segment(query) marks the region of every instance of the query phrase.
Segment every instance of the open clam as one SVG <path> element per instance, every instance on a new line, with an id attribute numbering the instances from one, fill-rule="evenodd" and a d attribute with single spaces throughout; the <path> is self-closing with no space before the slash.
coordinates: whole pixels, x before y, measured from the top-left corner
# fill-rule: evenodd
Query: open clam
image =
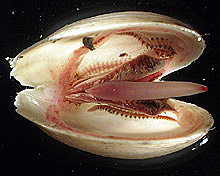
<path id="1" fill-rule="evenodd" d="M 95 17 L 78 21 L 63 28 L 18 54 L 10 63 L 13 68 L 11 75 L 23 85 L 33 87 L 18 93 L 15 103 L 18 113 L 36 124 L 49 135 L 58 140 L 73 147 L 102 156 L 129 159 L 141 159 L 162 156 L 182 149 L 196 142 L 206 134 L 214 123 L 212 116 L 205 110 L 192 104 L 169 98 L 194 94 L 206 91 L 207 87 L 195 83 L 183 82 L 163 82 L 159 79 L 172 72 L 188 65 L 199 57 L 205 48 L 204 40 L 198 33 L 182 22 L 166 16 L 145 12 L 120 12 Z"/>

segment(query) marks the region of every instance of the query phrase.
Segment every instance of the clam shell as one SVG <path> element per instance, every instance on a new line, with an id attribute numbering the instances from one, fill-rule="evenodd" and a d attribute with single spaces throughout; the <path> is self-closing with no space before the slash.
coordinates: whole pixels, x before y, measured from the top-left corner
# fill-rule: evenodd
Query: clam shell
<path id="1" fill-rule="evenodd" d="M 173 99 L 168 99 L 167 103 L 173 107 L 177 113 L 169 112 L 162 112 L 162 115 L 170 116 L 177 121 L 172 121 L 161 119 L 141 119 L 133 117 L 129 118 L 108 113 L 105 111 L 98 111 L 88 112 L 87 110 L 97 104 L 95 103 L 84 103 L 79 106 L 66 102 L 61 108 L 51 102 L 62 94 L 59 85 L 59 81 L 60 75 L 68 63 L 68 59 L 72 52 L 83 46 L 82 42 L 82 38 L 86 36 L 91 36 L 111 30 L 123 29 L 128 27 L 169 30 L 176 35 L 184 38 L 192 48 L 185 59 L 181 62 L 181 54 L 176 57 L 163 74 L 163 76 L 188 65 L 199 57 L 205 48 L 205 43 L 201 36 L 187 25 L 177 20 L 161 15 L 145 12 L 122 12 L 98 16 L 76 22 L 65 27 L 23 51 L 15 57 L 11 63 L 13 69 L 11 73 L 22 85 L 34 87 L 34 89 L 27 89 L 17 94 L 15 104 L 18 113 L 36 124 L 51 137 L 68 145 L 91 153 L 107 157 L 130 159 L 143 159 L 162 156 L 178 151 L 196 142 L 208 133 L 214 122 L 212 116 L 205 110 L 193 104 L 183 102 Z M 47 118 L 47 114 L 50 109 L 54 112 L 60 111 L 58 117 L 66 124 L 63 128 L 55 123 L 48 122 Z M 175 122 L 181 121 L 182 126 Z M 53 93 L 48 95 L 48 89 Z M 55 112 L 54 117 L 58 116 Z"/>
<path id="2" fill-rule="evenodd" d="M 178 126 L 174 126 L 170 125 L 171 130 L 167 129 L 167 131 L 161 130 L 156 134 L 152 132 L 152 128 L 150 129 L 149 122 L 140 121 L 135 119 L 118 118 L 119 120 L 110 116 L 112 115 L 100 114 L 96 115 L 87 113 L 87 116 L 79 111 L 73 115 L 71 112 L 62 112 L 64 118 L 74 118 L 74 122 L 68 122 L 75 131 L 70 131 L 58 128 L 53 124 L 48 124 L 45 118 L 46 111 L 45 107 L 49 107 L 49 102 L 45 100 L 45 96 L 42 90 L 39 89 L 31 90 L 26 89 L 18 94 L 15 104 L 17 108 L 17 112 L 36 124 L 45 132 L 50 136 L 57 140 L 75 148 L 95 154 L 107 157 L 130 159 L 143 159 L 157 157 L 172 153 L 180 150 L 196 142 L 208 133 L 214 122 L 212 116 L 205 110 L 195 105 L 172 99 L 169 100 L 177 106 L 177 107 L 184 106 L 189 112 L 194 114 L 196 124 L 194 128 L 188 131 L 182 131 L 182 128 Z M 85 104 L 80 108 L 85 109 L 92 105 Z M 159 123 L 158 121 L 154 125 L 155 128 Z M 157 130 L 161 127 L 160 125 Z"/>
<path id="3" fill-rule="evenodd" d="M 83 37 L 93 35 L 101 32 L 126 28 L 130 27 L 141 28 L 145 27 L 150 28 L 160 28 L 170 30 L 177 33 L 185 37 L 185 41 L 189 40 L 188 47 L 194 50 L 180 63 L 175 62 L 163 75 L 164 76 L 174 71 L 187 66 L 201 55 L 205 47 L 205 42 L 201 36 L 187 25 L 175 19 L 165 16 L 148 12 L 119 12 L 117 13 L 107 14 L 78 21 L 72 24 L 68 25 L 42 40 L 21 52 L 21 53 L 17 55 L 11 63 L 13 67 L 11 74 L 13 76 L 23 85 L 36 87 L 45 83 L 58 83 L 59 76 L 63 68 L 67 63 L 68 59 L 72 52 L 83 45 L 82 40 Z M 184 59 L 180 57 L 177 59 Z"/>

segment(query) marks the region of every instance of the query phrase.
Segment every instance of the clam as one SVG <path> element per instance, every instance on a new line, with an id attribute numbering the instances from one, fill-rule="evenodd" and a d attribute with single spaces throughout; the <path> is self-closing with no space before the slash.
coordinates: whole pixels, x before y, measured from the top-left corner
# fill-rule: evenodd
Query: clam
<path id="1" fill-rule="evenodd" d="M 202 53 L 205 47 L 205 43 L 202 37 L 187 25 L 173 18 L 149 12 L 119 12 L 94 17 L 78 21 L 63 28 L 23 51 L 10 61 L 12 69 L 11 75 L 23 85 L 31 87 L 20 92 L 16 97 L 15 105 L 18 113 L 36 124 L 51 137 L 72 147 L 95 154 L 107 157 L 130 159 L 143 159 L 163 156 L 180 150 L 194 143 L 207 134 L 214 122 L 212 116 L 205 110 L 195 105 L 177 100 L 172 98 L 200 93 L 208 90 L 204 85 L 188 82 L 162 81 L 161 78 L 170 73 L 187 66 L 198 58 Z"/>

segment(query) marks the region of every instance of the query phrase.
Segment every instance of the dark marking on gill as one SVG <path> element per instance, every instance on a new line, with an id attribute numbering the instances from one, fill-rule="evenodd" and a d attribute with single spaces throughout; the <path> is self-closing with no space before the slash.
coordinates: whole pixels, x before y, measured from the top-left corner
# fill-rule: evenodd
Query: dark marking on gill
<path id="1" fill-rule="evenodd" d="M 112 75 L 108 75 L 108 80 L 110 77 L 110 81 L 117 81 L 130 80 L 134 80 L 143 77 L 143 75 L 145 75 L 151 72 L 166 61 L 161 61 L 161 60 L 150 57 L 147 55 L 140 55 L 138 56 L 132 60 L 122 65 L 115 69 L 115 71 L 110 74 Z"/>
<path id="2" fill-rule="evenodd" d="M 93 38 L 91 37 L 84 37 L 82 40 L 83 43 L 85 47 L 91 50 L 91 51 L 95 49 L 93 43 Z"/>
<path id="3" fill-rule="evenodd" d="M 167 105 L 166 99 L 162 99 L 164 100 L 138 100 L 130 101 L 128 102 L 132 109 L 134 108 L 139 112 L 144 112 L 150 115 L 156 115 L 162 112 L 167 110 L 171 111 L 175 110 L 168 104 Z"/>

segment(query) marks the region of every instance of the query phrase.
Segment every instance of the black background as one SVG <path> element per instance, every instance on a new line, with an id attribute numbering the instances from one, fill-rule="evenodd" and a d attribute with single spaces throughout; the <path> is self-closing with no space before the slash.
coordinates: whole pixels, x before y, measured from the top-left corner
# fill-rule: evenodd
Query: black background
<path id="1" fill-rule="evenodd" d="M 78 0 L 62 1 L 58 2 L 54 1 L 21 1 L 8 0 L 0 3 L 0 34 L 1 38 L 0 43 L 0 76 L 1 92 L 0 145 L 0 175 L 20 174 L 31 175 L 113 175 L 119 174 L 122 175 L 181 175 L 220 175 L 220 138 L 219 87 L 220 34 L 218 25 L 220 24 L 220 5 L 217 0 L 183 1 L 148 0 L 128 1 L 96 1 Z M 147 160 L 125 160 L 105 158 L 83 152 L 66 146 L 50 138 L 34 125 L 16 113 L 13 105 L 15 94 L 23 89 L 15 79 L 9 77 L 10 68 L 5 59 L 7 57 L 15 57 L 19 52 L 43 38 L 66 24 L 81 19 L 101 14 L 126 10 L 138 10 L 154 12 L 171 16 L 191 25 L 195 29 L 204 37 L 207 46 L 200 59 L 185 68 L 167 76 L 164 80 L 190 81 L 200 83 L 206 85 L 209 89 L 207 93 L 187 97 L 179 98 L 179 99 L 196 104 L 208 110 L 213 116 L 215 120 L 214 126 L 206 138 L 182 151 L 166 157 Z"/>

